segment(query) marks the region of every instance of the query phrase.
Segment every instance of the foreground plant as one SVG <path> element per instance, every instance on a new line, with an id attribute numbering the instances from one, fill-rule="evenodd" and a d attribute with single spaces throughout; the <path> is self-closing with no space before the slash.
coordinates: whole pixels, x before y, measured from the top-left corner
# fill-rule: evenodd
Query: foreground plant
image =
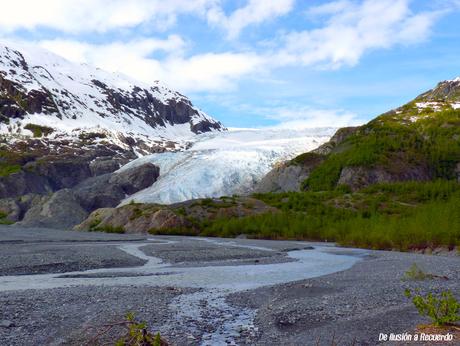
<path id="1" fill-rule="evenodd" d="M 431 292 L 425 295 L 421 294 L 418 290 L 413 294 L 409 289 L 406 289 L 405 294 L 408 298 L 410 298 L 417 309 L 422 316 L 428 316 L 433 321 L 434 325 L 439 326 L 451 325 L 460 321 L 460 304 L 454 296 L 451 291 L 446 291 L 442 292 L 438 295 L 433 295 Z"/>
<path id="2" fill-rule="evenodd" d="M 134 314 L 130 312 L 126 315 L 125 320 L 107 324 L 98 327 L 97 329 L 100 329 L 94 337 L 92 337 L 86 345 L 88 346 L 113 344 L 116 346 L 166 346 L 170 345 L 160 336 L 160 332 L 154 335 L 147 330 L 147 326 L 145 322 L 136 321 Z M 123 335 L 118 338 L 115 342 L 107 342 L 107 337 L 111 338 L 114 328 L 123 327 Z"/>

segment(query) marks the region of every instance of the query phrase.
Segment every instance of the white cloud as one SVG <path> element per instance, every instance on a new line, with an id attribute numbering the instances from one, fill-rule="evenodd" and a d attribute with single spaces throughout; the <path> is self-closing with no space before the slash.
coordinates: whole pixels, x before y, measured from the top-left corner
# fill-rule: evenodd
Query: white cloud
<path id="1" fill-rule="evenodd" d="M 247 4 L 228 15 L 223 11 L 222 0 L 81 0 L 16 0 L 2 2 L 2 13 L 13 14 L 0 16 L 0 29 L 3 33 L 10 32 L 20 29 L 34 30 L 43 27 L 51 28 L 61 31 L 70 33 L 97 32 L 102 33 L 121 28 L 129 28 L 148 23 L 158 30 L 166 30 L 176 23 L 178 15 L 189 14 L 206 19 L 215 26 L 223 27 L 231 38 L 236 38 L 243 29 L 252 24 L 257 24 L 288 13 L 293 7 L 295 0 L 248 0 Z"/>
<path id="2" fill-rule="evenodd" d="M 216 6 L 209 10 L 207 14 L 208 22 L 214 25 L 220 26 L 226 29 L 229 39 L 234 39 L 238 37 L 243 29 L 250 25 L 258 24 L 289 13 L 293 8 L 296 0 L 249 0 L 247 5 L 236 10 L 231 14 L 227 16 L 221 8 Z"/>
<path id="3" fill-rule="evenodd" d="M 281 65 L 288 64 L 318 65 L 329 68 L 338 68 L 344 65 L 355 66 L 366 52 L 377 49 L 385 49 L 397 45 L 405 45 L 421 42 L 430 36 L 432 26 L 440 14 L 436 12 L 427 12 L 415 14 L 410 10 L 409 4 L 410 0 L 367 0 L 363 1 L 336 1 L 317 7 L 309 8 L 309 16 L 326 16 L 326 24 L 316 29 L 287 33 L 284 38 L 284 45 L 274 61 Z"/>
<path id="4" fill-rule="evenodd" d="M 298 128 L 296 129 L 319 127 L 330 127 L 328 126 L 341 127 L 355 125 L 362 123 L 355 113 L 339 109 L 316 109 L 308 106 L 300 105 L 289 105 L 258 110 L 258 113 L 265 116 L 266 118 L 280 121 L 280 124 L 275 127 L 280 128 Z"/>
<path id="5" fill-rule="evenodd" d="M 107 0 L 16 0 L 12 1 L 3 1 L 1 5 L 3 15 L 0 18 L 0 30 L 4 32 L 11 32 L 18 29 L 35 29 L 41 26 L 56 29 L 61 31 L 74 33 L 87 32 L 106 32 L 113 29 L 132 27 L 143 23 L 150 22 L 158 29 L 169 26 L 175 22 L 177 15 L 187 13 L 204 16 L 209 8 L 214 7 L 218 0 Z"/>
<path id="6" fill-rule="evenodd" d="M 338 68 L 344 65 L 352 66 L 358 63 L 364 54 L 369 51 L 420 42 L 429 36 L 431 27 L 438 16 L 438 12 L 414 13 L 409 9 L 409 0 L 339 0 L 308 9 L 308 15 L 321 18 L 322 26 L 315 29 L 287 33 L 274 47 L 272 51 L 246 52 L 230 51 L 219 53 L 208 52 L 187 56 L 187 43 L 178 35 L 171 35 L 165 39 L 143 38 L 126 42 L 116 42 L 98 45 L 69 41 L 57 40 L 41 42 L 43 46 L 74 61 L 89 63 L 110 71 L 122 72 L 147 83 L 160 79 L 172 87 L 184 92 L 217 91 L 227 91 L 235 86 L 237 81 L 249 75 L 283 66 L 298 65 Z M 259 0 L 249 0 L 245 6 L 238 9 L 227 17 L 222 11 L 218 0 L 200 0 L 188 9 L 208 14 L 208 20 L 227 28 L 230 37 L 237 36 L 244 27 L 289 12 L 295 2 L 292 0 L 265 1 Z M 165 53 L 161 59 L 153 55 L 159 51 Z M 171 7 L 181 3 L 181 0 L 173 0 Z M 147 3 L 140 0 L 132 0 L 137 3 Z M 102 4 L 101 0 L 96 0 L 95 4 Z"/>
<path id="7" fill-rule="evenodd" d="M 184 92 L 212 91 L 217 92 L 228 90 L 234 87 L 234 82 L 243 76 L 254 72 L 263 65 L 263 59 L 254 54 L 248 53 L 212 53 L 200 54 L 189 57 L 185 57 L 183 53 L 185 43 L 179 36 L 173 35 L 165 40 L 149 39 L 141 39 L 125 43 L 119 42 L 103 45 L 94 45 L 73 41 L 60 40 L 50 41 L 42 41 L 40 45 L 75 62 L 88 63 L 109 71 L 122 73 L 149 84 L 155 80 L 160 80 L 174 88 Z M 161 50 L 167 54 L 162 60 L 152 58 L 151 54 Z"/>

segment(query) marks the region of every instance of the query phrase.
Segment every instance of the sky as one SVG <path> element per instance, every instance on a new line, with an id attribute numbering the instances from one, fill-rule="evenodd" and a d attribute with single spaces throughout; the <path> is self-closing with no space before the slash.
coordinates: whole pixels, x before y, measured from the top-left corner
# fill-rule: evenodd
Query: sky
<path id="1" fill-rule="evenodd" d="M 76 62 L 90 64 L 112 72 L 120 72 L 146 83 L 158 80 L 190 97 L 194 104 L 229 127 L 337 127 L 363 123 L 382 113 L 405 103 L 442 81 L 460 76 L 460 0 L 167 0 L 0 0 L 3 14 L 0 18 L 0 39 L 24 41 L 39 45 Z"/>

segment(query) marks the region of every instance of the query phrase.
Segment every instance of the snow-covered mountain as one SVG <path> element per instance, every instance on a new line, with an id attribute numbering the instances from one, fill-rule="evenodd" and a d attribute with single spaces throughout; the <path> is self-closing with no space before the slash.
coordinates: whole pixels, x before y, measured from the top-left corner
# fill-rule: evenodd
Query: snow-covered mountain
<path id="1" fill-rule="evenodd" d="M 0 43 L 0 133 L 33 136 L 36 128 L 45 127 L 45 131 L 39 131 L 40 135 L 47 134 L 49 138 L 79 138 L 86 133 L 127 148 L 132 147 L 143 154 L 157 151 L 159 146 L 174 147 L 197 134 L 212 131 L 221 131 L 225 129 L 221 124 L 195 107 L 187 97 L 166 87 L 157 81 L 152 81 L 151 85 L 146 85 L 121 74 L 112 74 L 91 66 L 76 64 L 43 49 L 34 46 L 9 43 L 5 45 Z"/>
<path id="2" fill-rule="evenodd" d="M 234 130 L 223 133 L 204 134 L 197 136 L 196 141 L 191 148 L 185 151 L 154 154 L 140 158 L 124 166 L 121 170 L 150 162 L 160 167 L 160 177 L 152 186 L 129 197 L 122 203 L 128 203 L 132 200 L 138 202 L 169 204 L 197 198 L 209 197 L 230 196 L 234 194 L 245 194 L 251 191 L 255 184 L 279 162 L 292 158 L 301 153 L 314 149 L 329 140 L 336 129 L 332 128 L 322 128 L 320 129 L 286 130 L 274 129 L 257 129 Z"/>

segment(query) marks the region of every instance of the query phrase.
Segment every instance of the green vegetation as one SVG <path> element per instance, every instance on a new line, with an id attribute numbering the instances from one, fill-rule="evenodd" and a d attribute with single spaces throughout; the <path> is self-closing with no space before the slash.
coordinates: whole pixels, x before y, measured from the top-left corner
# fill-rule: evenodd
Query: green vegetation
<path id="1" fill-rule="evenodd" d="M 128 323 L 127 324 L 127 333 L 122 337 L 116 341 L 115 346 L 134 346 L 138 345 L 149 346 L 161 346 L 162 344 L 160 333 L 158 333 L 154 336 L 147 332 L 146 326 L 145 322 L 136 322 L 133 313 L 128 313 L 126 318 Z"/>
<path id="2" fill-rule="evenodd" d="M 11 221 L 7 219 L 8 215 L 8 214 L 2 211 L 0 211 L 0 224 L 5 225 L 10 225 L 14 223 L 14 222 Z"/>
<path id="3" fill-rule="evenodd" d="M 422 269 L 418 267 L 416 263 L 413 263 L 407 272 L 404 275 L 404 280 L 414 280 L 418 281 L 435 278 L 434 277 L 434 275 L 426 273 Z"/>
<path id="4" fill-rule="evenodd" d="M 127 346 L 168 346 L 168 343 L 161 337 L 160 333 L 154 334 L 148 331 L 146 322 L 136 321 L 134 313 L 129 312 L 126 316 L 124 320 L 105 324 L 100 326 L 86 328 L 91 331 L 93 331 L 95 335 L 87 342 L 84 343 L 87 345 L 104 345 Z M 116 337 L 116 341 L 112 340 Z"/>
<path id="5" fill-rule="evenodd" d="M 90 231 L 96 231 L 108 233 L 112 233 L 121 234 L 125 233 L 125 231 L 123 227 L 119 226 L 105 225 L 101 225 L 103 226 L 97 226 L 93 228 L 90 229 Z"/>
<path id="6" fill-rule="evenodd" d="M 460 110 L 446 109 L 442 111 L 435 112 L 425 109 L 420 114 L 414 104 L 407 104 L 399 116 L 393 113 L 382 115 L 361 128 L 343 142 L 328 155 L 325 160 L 314 169 L 309 177 L 303 184 L 303 190 L 322 191 L 333 190 L 336 186 L 343 168 L 357 166 L 371 168 L 379 168 L 395 176 L 402 175 L 406 171 L 414 167 L 427 170 L 430 175 L 439 179 L 455 179 L 455 166 L 460 160 Z M 406 120 L 412 117 L 417 117 L 417 121 L 413 122 Z M 301 160 L 302 156 L 295 159 Z"/>
<path id="7" fill-rule="evenodd" d="M 323 159 L 322 155 L 311 152 L 307 152 L 300 155 L 296 157 L 290 161 L 290 164 L 299 165 L 303 165 L 318 162 L 318 163 Z"/>
<path id="8" fill-rule="evenodd" d="M 79 139 L 82 140 L 86 141 L 98 139 L 98 138 L 102 139 L 107 137 L 108 136 L 104 133 L 90 132 L 83 132 L 79 134 Z"/>
<path id="9" fill-rule="evenodd" d="M 101 221 L 102 222 L 99 218 L 95 218 L 89 226 L 89 231 L 92 232 L 99 232 L 112 233 L 121 234 L 125 233 L 125 229 L 123 227 L 119 226 L 105 225 L 101 225 Z"/>
<path id="10" fill-rule="evenodd" d="M 433 322 L 436 326 L 449 325 L 460 321 L 460 304 L 453 295 L 451 291 L 446 291 L 442 292 L 438 295 L 433 295 L 431 292 L 425 295 L 419 294 L 421 293 L 417 291 L 414 295 L 408 288 L 405 292 L 406 296 L 411 299 L 413 303 L 421 315 L 431 318 Z"/>
<path id="11" fill-rule="evenodd" d="M 224 218 L 202 222 L 199 227 L 202 235 L 232 237 L 243 233 L 255 238 L 282 239 L 296 239 L 337 242 L 342 245 L 378 249 L 397 249 L 402 251 L 441 247 L 453 248 L 460 245 L 460 187 L 457 182 L 441 181 L 422 183 L 401 183 L 376 185 L 351 194 L 339 191 L 268 194 L 259 194 L 254 196 L 277 208 L 280 212 L 237 218 Z"/>
<path id="12" fill-rule="evenodd" d="M 224 196 L 220 199 L 204 198 L 192 204 L 191 207 L 200 206 L 210 208 L 214 208 L 218 209 L 223 208 L 228 208 L 232 207 L 236 205 L 236 202 L 234 198 L 230 197 L 225 198 Z"/>
<path id="13" fill-rule="evenodd" d="M 37 138 L 45 136 L 45 137 L 49 135 L 54 132 L 54 129 L 50 127 L 38 125 L 36 124 L 28 124 L 24 126 L 24 129 L 30 130 L 33 134 L 33 136 Z"/>
<path id="14" fill-rule="evenodd" d="M 164 210 L 165 215 L 173 213 L 177 217 L 170 228 L 161 227 L 148 230 L 150 234 L 183 235 L 194 235 L 232 237 L 245 234 L 253 238 L 276 239 L 292 239 L 336 242 L 341 245 L 346 246 L 403 251 L 420 250 L 428 251 L 441 247 L 452 250 L 460 244 L 460 184 L 454 181 L 438 180 L 431 182 L 411 182 L 374 185 L 355 192 L 343 187 L 330 191 L 316 192 L 312 191 L 283 193 L 254 194 L 254 198 L 261 201 L 274 208 L 263 214 L 250 213 L 254 206 L 249 201 L 242 204 L 250 216 L 239 217 L 233 213 L 222 213 L 220 209 L 240 203 L 231 199 L 204 199 L 186 207 L 182 205 L 170 207 L 156 205 L 130 204 L 122 208 L 132 208 L 131 221 L 141 217 L 150 218 L 155 212 Z M 100 231 L 122 233 L 124 228 L 104 224 L 96 217 L 90 227 L 91 231 Z M 414 278 L 421 274 L 414 269 Z"/>
<path id="15" fill-rule="evenodd" d="M 6 162 L 0 162 L 0 177 L 4 177 L 18 172 L 21 170 L 21 166 L 17 164 L 10 164 Z"/>

